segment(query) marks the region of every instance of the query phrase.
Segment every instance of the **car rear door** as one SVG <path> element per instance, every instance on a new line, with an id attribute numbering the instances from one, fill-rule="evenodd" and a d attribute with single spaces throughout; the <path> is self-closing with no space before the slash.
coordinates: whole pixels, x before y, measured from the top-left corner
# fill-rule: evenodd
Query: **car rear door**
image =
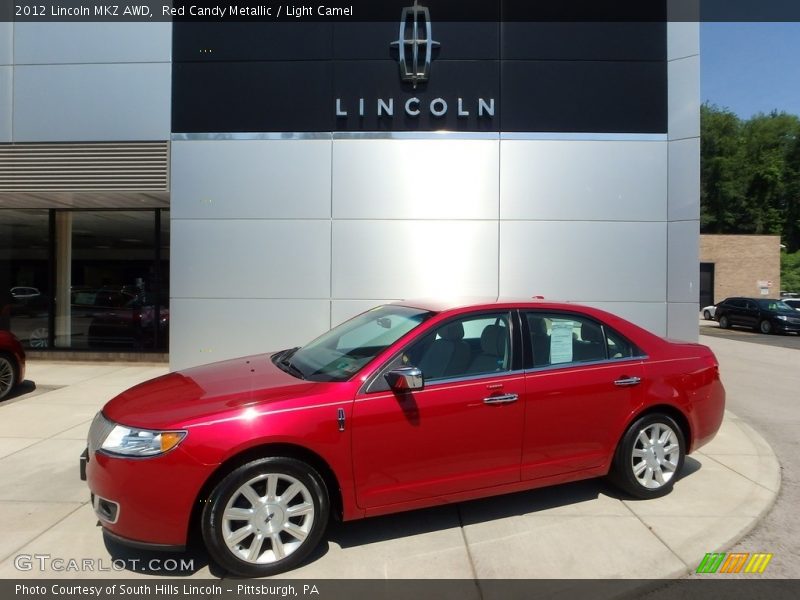
<path id="1" fill-rule="evenodd" d="M 640 352 L 626 339 L 595 321 L 576 314 L 530 311 L 523 317 L 523 326 L 527 326 L 532 356 L 526 359 L 525 380 L 525 409 L 521 475 L 523 479 L 547 478 L 605 466 L 612 455 L 628 417 L 633 409 L 640 404 L 644 374 Z"/>
<path id="2" fill-rule="evenodd" d="M 512 321 L 516 314 L 506 311 L 474 315 L 434 327 L 412 343 L 390 362 L 355 400 L 353 415 L 353 461 L 358 505 L 368 509 L 400 503 L 412 503 L 431 498 L 519 481 L 525 381 L 521 365 L 520 341 Z M 393 367 L 421 365 L 431 373 L 422 390 L 400 393 L 388 390 L 382 375 Z"/>

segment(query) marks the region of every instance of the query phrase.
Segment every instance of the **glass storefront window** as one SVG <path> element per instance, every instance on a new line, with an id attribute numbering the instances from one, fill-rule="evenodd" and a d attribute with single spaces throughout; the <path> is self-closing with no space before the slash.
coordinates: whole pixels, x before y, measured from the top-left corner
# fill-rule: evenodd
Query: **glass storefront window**
<path id="1" fill-rule="evenodd" d="M 58 211 L 56 215 L 56 275 L 55 344 L 57 348 L 133 351 L 159 351 L 166 348 L 168 322 L 168 308 L 162 297 L 166 298 L 159 254 L 163 253 L 157 240 L 163 219 L 160 211 L 149 210 L 139 211 L 108 210 L 104 211 Z"/>
<path id="2" fill-rule="evenodd" d="M 131 210 L 56 210 L 0 209 L 0 329 L 11 330 L 29 350 L 58 349 L 108 351 L 166 351 L 168 347 L 169 311 L 169 252 L 170 232 L 169 211 L 165 209 Z"/>
<path id="3" fill-rule="evenodd" d="M 28 348 L 43 349 L 48 347 L 48 329 L 50 305 L 49 214 L 47 210 L 32 210 L 2 209 L 0 213 L 0 329 L 9 330 Z"/>

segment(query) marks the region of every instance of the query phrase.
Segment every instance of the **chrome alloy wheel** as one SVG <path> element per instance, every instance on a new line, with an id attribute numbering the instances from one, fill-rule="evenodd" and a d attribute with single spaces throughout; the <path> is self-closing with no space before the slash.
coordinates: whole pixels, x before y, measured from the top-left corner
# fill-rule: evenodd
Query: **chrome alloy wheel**
<path id="1" fill-rule="evenodd" d="M 315 510 L 311 493 L 307 487 L 297 479 L 287 474 L 267 473 L 256 476 L 239 487 L 231 496 L 222 514 L 222 533 L 224 541 L 231 553 L 242 560 L 256 564 L 268 564 L 284 559 L 293 553 L 304 543 L 314 524 Z"/>
<path id="2" fill-rule="evenodd" d="M 28 343 L 31 348 L 36 349 L 46 349 L 48 346 L 48 340 L 49 330 L 45 327 L 39 327 L 30 332 Z"/>
<path id="3" fill-rule="evenodd" d="M 0 399 L 4 398 L 11 390 L 11 389 L 15 384 L 15 373 L 14 366 L 9 359 L 3 356 L 0 356 Z"/>
<path id="4" fill-rule="evenodd" d="M 631 464 L 633 473 L 639 484 L 648 489 L 659 489 L 670 481 L 675 474 L 679 464 L 681 451 L 679 442 L 675 432 L 671 427 L 663 423 L 651 423 L 639 431 L 631 453 Z"/>

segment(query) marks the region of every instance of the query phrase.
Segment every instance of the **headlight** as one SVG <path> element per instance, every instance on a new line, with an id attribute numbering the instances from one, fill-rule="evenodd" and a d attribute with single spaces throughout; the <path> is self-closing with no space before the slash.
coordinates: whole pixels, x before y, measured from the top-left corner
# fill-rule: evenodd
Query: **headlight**
<path id="1" fill-rule="evenodd" d="M 778 320 L 784 321 L 788 321 L 790 320 L 789 317 L 782 315 L 780 315 L 776 317 Z"/>
<path id="2" fill-rule="evenodd" d="M 159 455 L 169 451 L 180 443 L 188 433 L 184 431 L 164 431 L 150 430 L 128 427 L 116 424 L 101 444 L 100 449 L 111 454 L 136 457 L 147 457 Z"/>

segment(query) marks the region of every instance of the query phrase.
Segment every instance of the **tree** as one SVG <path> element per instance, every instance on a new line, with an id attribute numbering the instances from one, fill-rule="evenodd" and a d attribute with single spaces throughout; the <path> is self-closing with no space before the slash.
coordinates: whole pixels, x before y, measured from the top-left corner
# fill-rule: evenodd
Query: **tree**
<path id="1" fill-rule="evenodd" d="M 741 176 L 741 169 L 744 162 L 744 148 L 742 132 L 742 123 L 734 113 L 704 104 L 701 108 L 701 230 L 705 233 L 739 233 L 743 215 L 746 214 L 744 181 Z"/>
<path id="2" fill-rule="evenodd" d="M 759 114 L 747 120 L 742 120 L 730 111 L 705 103 L 701 108 L 701 233 L 758 234 L 780 235 L 786 249 L 782 254 L 782 288 L 800 291 L 800 183 L 800 120 L 797 116 L 775 111 L 769 114 Z"/>
<path id="3" fill-rule="evenodd" d="M 782 252 L 781 253 L 781 288 L 790 291 L 800 291 L 800 251 L 794 253 Z"/>

